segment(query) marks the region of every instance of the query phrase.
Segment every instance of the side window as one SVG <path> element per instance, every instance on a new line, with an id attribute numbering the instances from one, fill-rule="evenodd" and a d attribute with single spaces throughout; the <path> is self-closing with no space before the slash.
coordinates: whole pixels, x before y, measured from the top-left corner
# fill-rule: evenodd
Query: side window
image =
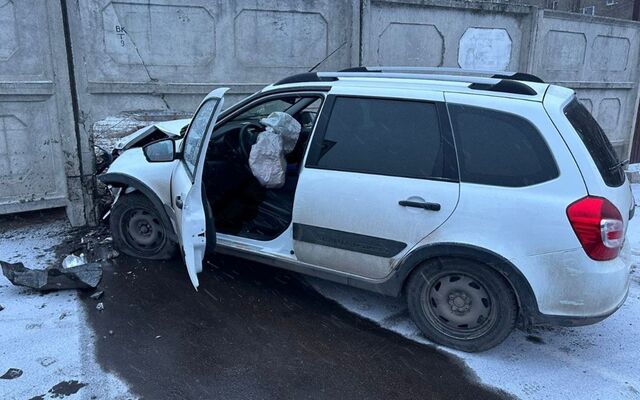
<path id="1" fill-rule="evenodd" d="M 539 132 L 529 121 L 512 114 L 475 107 L 449 104 L 449 108 L 459 161 L 461 181 L 466 182 L 498 186 L 519 187 L 540 183 L 556 178 L 559 174 L 556 164 L 546 143 Z"/>
<path id="2" fill-rule="evenodd" d="M 211 118 L 218 100 L 209 100 L 202 105 L 193 119 L 189 127 L 183 146 L 183 159 L 189 171 L 193 175 L 202 144 L 203 138 L 205 135 Z"/>
<path id="3" fill-rule="evenodd" d="M 308 166 L 326 169 L 415 178 L 440 178 L 444 176 L 445 163 L 440 125 L 436 105 L 432 103 L 400 100 L 345 97 L 336 97 L 322 140 L 313 144 L 318 146 L 310 157 Z"/>

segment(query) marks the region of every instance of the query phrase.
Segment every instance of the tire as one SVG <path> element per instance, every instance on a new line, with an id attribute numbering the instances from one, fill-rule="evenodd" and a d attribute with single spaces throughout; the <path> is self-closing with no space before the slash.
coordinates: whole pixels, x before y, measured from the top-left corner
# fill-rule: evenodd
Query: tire
<path id="1" fill-rule="evenodd" d="M 177 244 L 168 238 L 168 228 L 163 224 L 158 212 L 151 202 L 143 194 L 135 192 L 120 197 L 111 210 L 110 223 L 115 249 L 133 257 L 160 260 L 172 259 L 177 250 Z"/>
<path id="2" fill-rule="evenodd" d="M 438 258 L 424 263 L 417 267 L 408 280 L 406 293 L 408 306 L 411 317 L 426 337 L 436 343 L 466 352 L 479 352 L 495 347 L 507 338 L 515 326 L 518 313 L 517 299 L 510 285 L 503 277 L 486 265 L 471 260 L 456 258 Z"/>

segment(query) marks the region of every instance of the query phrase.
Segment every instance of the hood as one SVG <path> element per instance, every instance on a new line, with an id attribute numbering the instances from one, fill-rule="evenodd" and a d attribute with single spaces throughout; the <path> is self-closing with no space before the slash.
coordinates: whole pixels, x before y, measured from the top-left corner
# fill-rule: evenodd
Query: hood
<path id="1" fill-rule="evenodd" d="M 187 119 L 183 119 L 167 121 L 160 122 L 155 125 L 158 129 L 170 136 L 181 136 L 183 132 L 181 130 L 190 124 L 191 120 L 190 118 Z"/>
<path id="2" fill-rule="evenodd" d="M 191 119 L 180 119 L 178 120 L 164 121 L 144 127 L 124 137 L 117 142 L 114 148 L 118 153 L 133 147 L 140 147 L 146 144 L 159 139 L 182 136 L 183 130 L 190 123 Z"/>

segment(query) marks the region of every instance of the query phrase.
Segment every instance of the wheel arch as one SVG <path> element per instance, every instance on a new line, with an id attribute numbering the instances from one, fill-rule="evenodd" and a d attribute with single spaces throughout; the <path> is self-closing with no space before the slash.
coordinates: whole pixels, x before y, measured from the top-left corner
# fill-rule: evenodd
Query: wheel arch
<path id="1" fill-rule="evenodd" d="M 138 179 L 123 173 L 108 172 L 97 177 L 98 179 L 105 184 L 124 189 L 132 188 L 143 194 L 151 203 L 157 211 L 167 231 L 169 239 L 175 242 L 179 242 L 174 229 L 175 215 L 169 206 L 163 204 L 163 203 L 157 194 L 147 185 Z"/>
<path id="2" fill-rule="evenodd" d="M 539 314 L 536 298 L 532 288 L 523 274 L 516 266 L 506 259 L 490 250 L 467 244 L 453 243 L 443 243 L 424 246 L 414 250 L 404 259 L 399 264 L 394 275 L 388 282 L 397 296 L 403 295 L 410 277 L 417 267 L 427 261 L 444 257 L 452 257 L 466 259 L 483 264 L 497 272 L 509 283 L 517 299 L 520 317 L 525 326 L 530 325 L 534 317 Z"/>

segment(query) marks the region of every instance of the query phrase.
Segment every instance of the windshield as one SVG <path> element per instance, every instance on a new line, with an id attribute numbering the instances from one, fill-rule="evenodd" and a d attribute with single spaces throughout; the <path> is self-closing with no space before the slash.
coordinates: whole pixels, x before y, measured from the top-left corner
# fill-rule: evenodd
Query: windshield
<path id="1" fill-rule="evenodd" d="M 582 140 L 595 163 L 603 179 L 608 186 L 617 187 L 623 184 L 625 179 L 623 168 L 611 144 L 603 130 L 588 110 L 577 99 L 573 99 L 565 108 L 564 113 Z"/>
<path id="2" fill-rule="evenodd" d="M 290 98 L 285 98 L 268 101 L 260 104 L 250 109 L 234 118 L 235 121 L 257 121 L 268 116 L 269 115 L 274 112 L 284 112 L 299 100 L 299 97 L 294 97 Z"/>

